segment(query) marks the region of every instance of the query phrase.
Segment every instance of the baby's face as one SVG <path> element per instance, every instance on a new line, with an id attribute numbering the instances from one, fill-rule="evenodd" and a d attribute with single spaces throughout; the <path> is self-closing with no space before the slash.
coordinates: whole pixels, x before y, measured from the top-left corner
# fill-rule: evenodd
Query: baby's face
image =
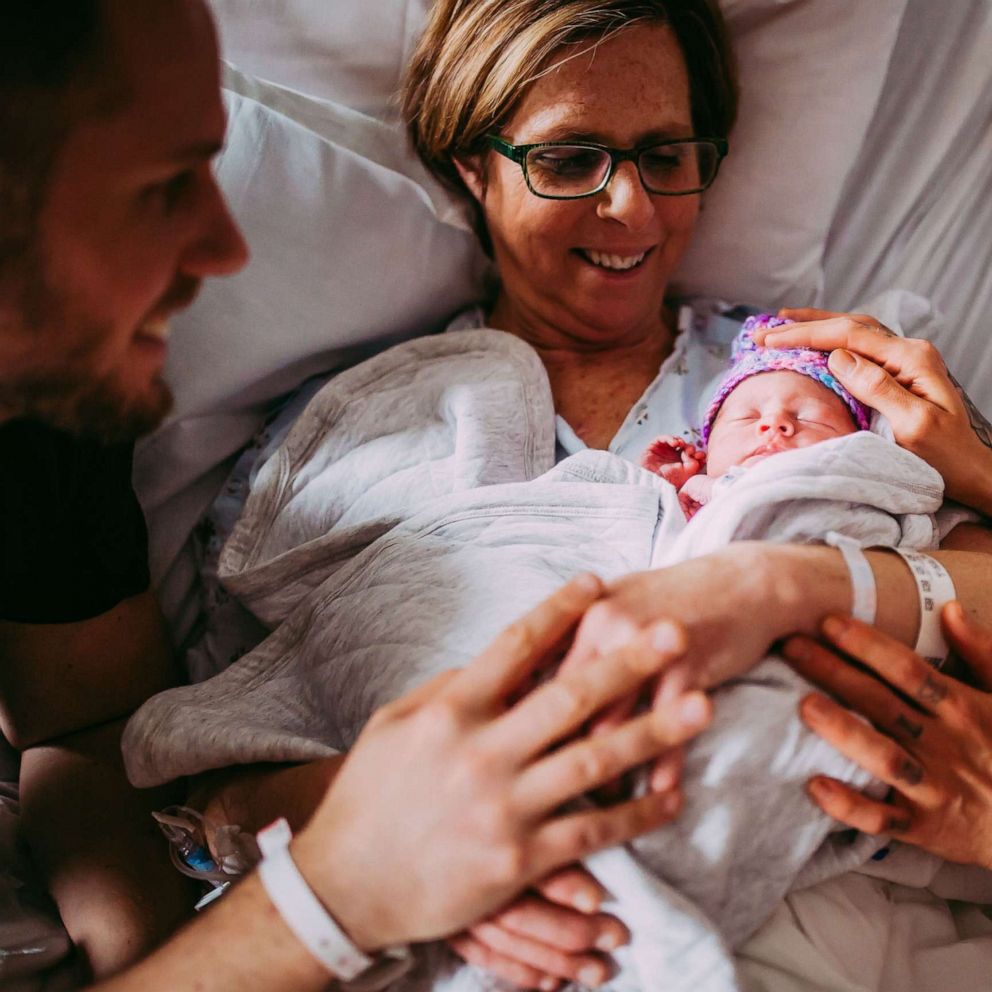
<path id="1" fill-rule="evenodd" d="M 711 430 L 707 452 L 707 474 L 714 477 L 724 474 L 731 466 L 752 464 L 770 455 L 815 444 L 831 438 L 854 433 L 858 429 L 848 408 L 840 398 L 827 387 L 800 373 L 782 370 L 757 374 L 745 380 L 733 390 L 722 406 Z"/>

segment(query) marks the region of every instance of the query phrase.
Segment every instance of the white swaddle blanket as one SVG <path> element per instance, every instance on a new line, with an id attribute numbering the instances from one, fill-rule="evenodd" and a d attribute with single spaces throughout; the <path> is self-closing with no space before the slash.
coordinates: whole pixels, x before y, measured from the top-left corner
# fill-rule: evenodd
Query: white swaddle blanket
<path id="1" fill-rule="evenodd" d="M 220 563 L 225 583 L 273 632 L 260 646 L 209 682 L 168 691 L 145 704 L 129 722 L 124 741 L 128 771 L 135 785 L 146 786 L 228 764 L 311 759 L 349 748 L 373 710 L 446 667 L 464 665 L 510 622 L 577 572 L 591 570 L 607 578 L 692 557 L 739 539 L 811 542 L 835 529 L 868 544 L 935 546 L 943 482 L 927 464 L 880 437 L 863 432 L 762 461 L 686 525 L 673 486 L 607 451 L 583 451 L 554 465 L 554 413 L 548 380 L 536 352 L 515 337 L 491 330 L 473 330 L 407 342 L 335 377 L 316 395 L 275 455 L 265 464 Z M 807 687 L 787 666 L 771 657 L 715 694 L 715 723 L 689 750 L 684 777 L 687 807 L 677 822 L 634 843 L 590 858 L 589 866 L 616 899 L 609 909 L 628 924 L 634 940 L 620 955 L 616 988 L 725 992 L 739 987 L 730 953 L 762 923 L 799 877 L 811 882 L 864 861 L 866 847 L 825 844 L 835 826 L 807 801 L 801 785 L 813 773 L 826 773 L 862 787 L 868 779 L 800 724 L 796 704 Z M 406 982 L 411 987 L 478 988 L 487 981 L 476 970 L 431 956 Z"/>

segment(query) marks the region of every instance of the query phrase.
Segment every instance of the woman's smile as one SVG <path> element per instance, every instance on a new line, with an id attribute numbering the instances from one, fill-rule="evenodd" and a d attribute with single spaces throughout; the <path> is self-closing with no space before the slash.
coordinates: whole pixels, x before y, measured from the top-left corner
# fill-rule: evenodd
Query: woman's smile
<path id="1" fill-rule="evenodd" d="M 630 276 L 642 269 L 646 260 L 654 248 L 649 247 L 640 250 L 602 249 L 578 248 L 573 250 L 582 260 L 600 270 L 605 276 Z"/>

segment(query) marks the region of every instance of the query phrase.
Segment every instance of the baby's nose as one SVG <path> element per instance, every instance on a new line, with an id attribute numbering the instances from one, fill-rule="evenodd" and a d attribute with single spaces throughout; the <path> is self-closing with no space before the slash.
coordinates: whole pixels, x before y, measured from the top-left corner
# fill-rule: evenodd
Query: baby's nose
<path id="1" fill-rule="evenodd" d="M 795 433 L 795 424 L 792 418 L 784 414 L 771 414 L 762 418 L 759 424 L 759 431 L 764 435 L 772 433 L 778 433 L 788 437 Z"/>

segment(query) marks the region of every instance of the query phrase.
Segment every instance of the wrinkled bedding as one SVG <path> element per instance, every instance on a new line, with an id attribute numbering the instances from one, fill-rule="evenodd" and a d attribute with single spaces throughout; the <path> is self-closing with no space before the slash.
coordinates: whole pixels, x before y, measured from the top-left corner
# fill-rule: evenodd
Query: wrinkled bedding
<path id="1" fill-rule="evenodd" d="M 233 763 L 314 759 L 349 747 L 373 710 L 441 669 L 466 663 L 506 624 L 577 572 L 592 569 L 607 578 L 693 556 L 735 540 L 816 541 L 833 529 L 867 544 L 936 545 L 943 483 L 928 465 L 877 435 L 860 433 L 761 462 L 686 524 L 671 485 L 611 453 L 585 450 L 554 465 L 554 414 L 548 381 L 536 353 L 515 337 L 491 330 L 472 330 L 408 342 L 337 376 L 316 395 L 277 452 L 260 470 L 246 509 L 220 559 L 224 583 L 273 633 L 260 646 L 213 680 L 156 696 L 130 721 L 124 742 L 131 780 L 143 786 Z M 805 686 L 783 663 L 771 658 L 717 693 L 715 726 L 691 748 L 686 771 L 687 809 L 677 823 L 629 845 L 590 858 L 590 867 L 617 899 L 614 910 L 635 933 L 615 986 L 666 989 L 738 989 L 731 950 L 752 934 L 794 884 L 830 877 L 863 861 L 875 844 L 830 844 L 832 824 L 806 801 L 800 784 L 816 771 L 864 786 L 867 778 L 803 729 L 795 711 Z M 414 984 L 477 988 L 481 976 L 450 965 L 415 972 Z"/>

